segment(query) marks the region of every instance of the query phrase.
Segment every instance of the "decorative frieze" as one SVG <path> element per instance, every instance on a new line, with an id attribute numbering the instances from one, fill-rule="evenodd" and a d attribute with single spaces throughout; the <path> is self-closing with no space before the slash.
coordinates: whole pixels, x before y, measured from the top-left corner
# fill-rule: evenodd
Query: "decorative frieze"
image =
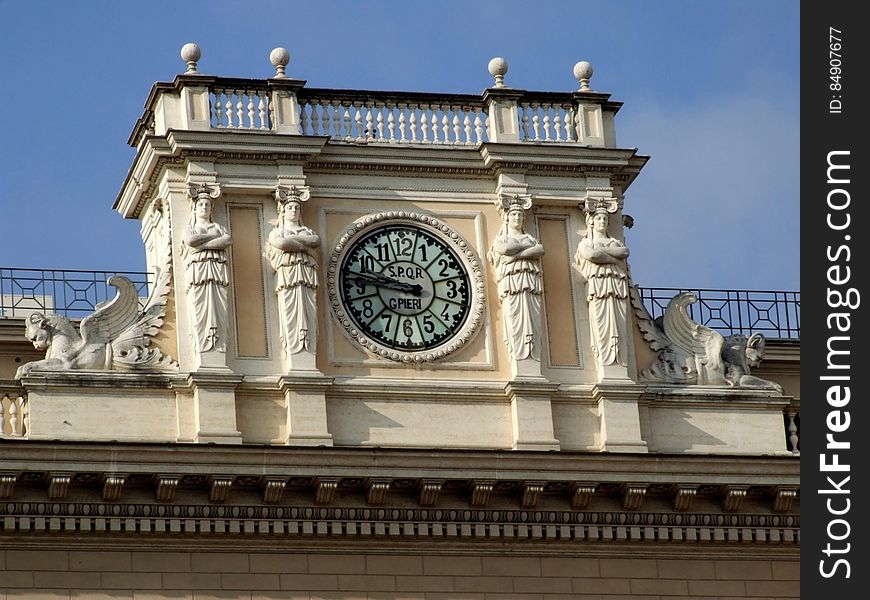
<path id="1" fill-rule="evenodd" d="M 364 540 L 388 533 L 396 538 L 450 540 L 487 538 L 523 542 L 630 542 L 648 544 L 693 544 L 714 541 L 726 544 L 781 547 L 799 545 L 800 516 L 794 515 L 634 512 L 603 511 L 593 512 L 563 511 L 464 509 L 395 508 L 388 510 L 377 508 L 322 507 L 312 514 L 311 508 L 294 506 L 182 505 L 66 503 L 11 502 L 0 503 L 0 532 L 7 535 L 50 531 L 97 535 L 107 532 L 149 535 L 170 533 L 195 536 L 204 533 L 223 535 L 254 534 L 285 539 L 289 537 L 334 537 L 343 541 Z"/>

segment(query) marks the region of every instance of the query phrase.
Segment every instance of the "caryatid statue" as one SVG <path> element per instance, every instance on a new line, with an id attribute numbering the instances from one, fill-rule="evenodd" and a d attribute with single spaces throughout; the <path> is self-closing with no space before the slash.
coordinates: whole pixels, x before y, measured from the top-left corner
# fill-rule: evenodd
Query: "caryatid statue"
<path id="1" fill-rule="evenodd" d="M 220 187 L 203 183 L 189 186 L 188 191 L 191 198 L 191 213 L 189 222 L 184 231 L 182 253 L 186 268 L 186 281 L 195 350 L 199 352 L 215 351 L 226 352 L 228 320 L 228 293 L 229 279 L 227 250 L 232 240 L 225 228 L 212 220 L 213 200 L 221 195 Z"/>
<path id="2" fill-rule="evenodd" d="M 312 229 L 302 224 L 301 205 L 311 197 L 309 191 L 303 188 L 278 186 L 274 194 L 278 204 L 278 220 L 274 229 L 270 232 L 264 254 L 276 272 L 276 294 L 278 300 L 282 346 L 287 357 L 304 351 L 316 353 L 317 330 L 316 291 L 318 286 L 317 265 L 313 252 L 320 243 L 320 238 Z"/>
<path id="3" fill-rule="evenodd" d="M 542 295 L 543 291 L 541 257 L 544 253 L 544 248 L 535 237 L 524 231 L 525 211 L 532 207 L 531 197 L 516 195 L 505 195 L 498 200 L 497 205 L 503 221 L 502 227 L 491 247 L 488 256 L 495 269 L 499 301 L 501 302 L 506 343 L 513 359 L 517 361 L 527 359 L 540 361 L 542 341 Z"/>
<path id="4" fill-rule="evenodd" d="M 618 206 L 616 198 L 589 199 L 583 204 L 586 215 L 586 234 L 579 244 L 575 256 L 575 260 L 586 280 L 586 297 L 588 305 L 592 349 L 600 368 L 614 365 L 627 366 L 629 283 L 626 262 L 629 252 L 628 248 L 619 240 L 610 236 L 608 232 L 610 215 L 616 212 Z"/>

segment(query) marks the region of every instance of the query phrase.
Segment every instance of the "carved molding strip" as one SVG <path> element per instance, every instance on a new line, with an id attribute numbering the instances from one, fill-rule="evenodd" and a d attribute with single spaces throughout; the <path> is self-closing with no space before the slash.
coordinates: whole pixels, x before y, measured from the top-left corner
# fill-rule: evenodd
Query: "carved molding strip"
<path id="1" fill-rule="evenodd" d="M 650 543 L 702 543 L 709 542 L 780 545 L 799 545 L 800 518 L 792 515 L 747 515 L 529 511 L 411 509 L 314 507 L 238 506 L 215 505 L 175 506 L 143 504 L 8 503 L 0 505 L 0 531 L 5 533 L 54 532 L 154 534 L 170 533 L 191 534 L 209 533 L 218 534 L 297 535 L 323 537 L 389 537 L 504 539 L 537 541 L 580 542 L 623 541 Z"/>

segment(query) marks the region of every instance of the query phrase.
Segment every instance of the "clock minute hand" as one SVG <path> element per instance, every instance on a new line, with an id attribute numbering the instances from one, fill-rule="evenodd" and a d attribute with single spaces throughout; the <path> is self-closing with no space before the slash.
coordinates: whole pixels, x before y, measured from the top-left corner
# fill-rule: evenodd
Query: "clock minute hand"
<path id="1" fill-rule="evenodd" d="M 365 281 L 388 288 L 411 293 L 418 296 L 422 294 L 422 286 L 418 284 L 412 284 L 401 282 L 381 274 L 375 273 L 368 273 L 364 274 L 360 273 L 350 272 L 349 274 L 352 278 Z"/>

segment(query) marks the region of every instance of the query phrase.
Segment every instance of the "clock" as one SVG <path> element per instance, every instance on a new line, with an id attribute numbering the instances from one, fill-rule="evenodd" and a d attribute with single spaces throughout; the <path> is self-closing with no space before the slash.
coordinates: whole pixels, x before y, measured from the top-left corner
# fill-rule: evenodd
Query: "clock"
<path id="1" fill-rule="evenodd" d="M 484 285 L 480 262 L 469 244 L 453 229 L 434 217 L 405 211 L 396 211 L 369 215 L 358 219 L 337 243 L 330 258 L 327 281 L 330 302 L 335 315 L 345 331 L 355 342 L 379 357 L 401 362 L 423 362 L 441 359 L 468 342 L 478 329 L 484 313 Z"/>

